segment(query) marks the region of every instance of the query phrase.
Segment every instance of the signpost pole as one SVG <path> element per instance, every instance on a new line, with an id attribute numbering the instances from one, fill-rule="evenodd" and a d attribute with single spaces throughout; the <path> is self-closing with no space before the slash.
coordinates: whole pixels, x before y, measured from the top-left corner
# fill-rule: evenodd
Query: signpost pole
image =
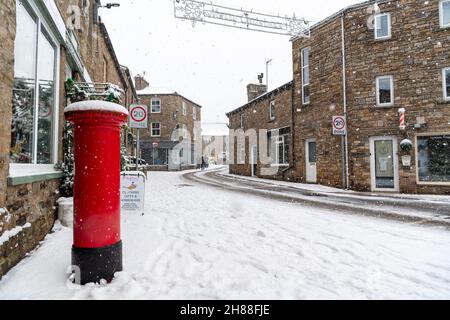
<path id="1" fill-rule="evenodd" d="M 345 137 L 343 134 L 341 137 L 341 152 L 342 170 L 342 185 L 343 189 L 346 189 L 346 175 L 345 156 Z"/>
<path id="2" fill-rule="evenodd" d="M 140 148 L 140 131 L 141 130 L 137 129 L 137 138 L 136 155 L 136 171 L 139 171 L 139 164 Z"/>

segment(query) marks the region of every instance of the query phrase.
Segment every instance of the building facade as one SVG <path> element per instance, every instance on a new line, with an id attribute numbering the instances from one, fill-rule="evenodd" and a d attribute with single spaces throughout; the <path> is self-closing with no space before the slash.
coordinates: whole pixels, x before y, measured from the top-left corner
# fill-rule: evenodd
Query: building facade
<path id="1" fill-rule="evenodd" d="M 149 106 L 148 129 L 140 129 L 140 156 L 151 166 L 151 170 L 159 171 L 192 169 L 196 167 L 199 159 L 196 159 L 194 150 L 196 144 L 201 144 L 201 115 L 202 107 L 181 95 L 177 93 L 156 93 L 149 88 L 138 91 L 140 103 Z"/>
<path id="2" fill-rule="evenodd" d="M 268 176 L 277 179 L 284 179 L 292 157 L 293 142 L 292 137 L 292 91 L 293 83 L 289 82 L 281 87 L 253 98 L 252 91 L 257 85 L 247 85 L 249 99 L 254 98 L 246 104 L 227 114 L 230 125 L 229 143 L 230 147 L 230 173 L 243 175 L 264 177 Z"/>
<path id="3" fill-rule="evenodd" d="M 0 82 L 2 97 L 0 104 L 1 121 L 0 126 L 0 276 L 2 276 L 36 246 L 51 230 L 56 218 L 56 201 L 59 197 L 58 191 L 63 173 L 55 169 L 55 165 L 63 159 L 63 148 L 64 108 L 66 104 L 64 85 L 67 78 L 83 82 L 113 83 L 127 91 L 130 87 L 120 67 L 105 26 L 98 15 L 99 1 L 74 1 L 52 0 L 48 1 L 26 0 L 9 0 L 2 2 L 0 36 L 0 57 L 1 61 Z"/>
<path id="4" fill-rule="evenodd" d="M 316 183 L 338 187 L 347 187 L 354 190 L 411 193 L 450 194 L 450 41 L 450 0 L 425 1 L 398 0 L 394 1 L 369 1 L 346 8 L 311 27 L 310 37 L 296 37 L 292 39 L 293 51 L 293 120 L 294 124 L 293 137 L 294 145 L 289 169 L 286 173 L 286 179 L 309 183 Z M 333 134 L 332 120 L 334 116 L 346 118 L 348 131 L 346 139 Z M 237 119 L 230 118 L 233 128 Z M 400 123 L 404 115 L 407 122 Z"/>

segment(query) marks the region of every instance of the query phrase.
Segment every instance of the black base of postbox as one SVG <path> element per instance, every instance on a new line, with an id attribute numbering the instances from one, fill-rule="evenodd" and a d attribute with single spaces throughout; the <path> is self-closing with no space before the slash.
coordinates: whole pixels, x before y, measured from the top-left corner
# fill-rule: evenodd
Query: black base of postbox
<path id="1" fill-rule="evenodd" d="M 88 283 L 99 283 L 103 279 L 107 281 L 108 283 L 112 281 L 115 273 L 123 270 L 122 261 L 122 241 L 121 241 L 113 245 L 99 248 L 80 248 L 72 247 L 72 263 L 73 273 L 75 274 L 74 283 L 84 285 Z"/>

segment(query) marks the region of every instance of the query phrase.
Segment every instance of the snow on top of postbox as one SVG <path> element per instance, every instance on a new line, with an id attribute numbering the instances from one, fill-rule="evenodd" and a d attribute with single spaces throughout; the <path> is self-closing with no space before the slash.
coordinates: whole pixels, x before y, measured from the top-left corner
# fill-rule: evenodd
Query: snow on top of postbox
<path id="1" fill-rule="evenodd" d="M 67 106 L 64 111 L 65 113 L 77 111 L 106 111 L 120 113 L 128 115 L 129 113 L 127 109 L 121 105 L 105 101 L 93 100 L 77 102 Z"/>

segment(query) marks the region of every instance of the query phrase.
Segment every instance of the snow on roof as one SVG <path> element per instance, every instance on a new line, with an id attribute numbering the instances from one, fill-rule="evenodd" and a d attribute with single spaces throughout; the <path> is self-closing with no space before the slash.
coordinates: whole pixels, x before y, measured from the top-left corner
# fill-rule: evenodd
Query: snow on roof
<path id="1" fill-rule="evenodd" d="M 226 123 L 202 123 L 202 136 L 228 136 L 229 134 L 229 129 Z"/>
<path id="2" fill-rule="evenodd" d="M 129 114 L 127 109 L 121 105 L 105 101 L 95 100 L 91 100 L 87 101 L 83 101 L 74 103 L 67 106 L 64 110 L 65 113 L 77 111 L 104 111 L 115 112 L 124 114 L 128 115 Z"/>
<path id="3" fill-rule="evenodd" d="M 137 94 L 140 95 L 144 95 L 163 94 L 175 94 L 176 92 L 177 91 L 172 88 L 164 87 L 148 87 L 142 90 L 137 90 Z"/>

